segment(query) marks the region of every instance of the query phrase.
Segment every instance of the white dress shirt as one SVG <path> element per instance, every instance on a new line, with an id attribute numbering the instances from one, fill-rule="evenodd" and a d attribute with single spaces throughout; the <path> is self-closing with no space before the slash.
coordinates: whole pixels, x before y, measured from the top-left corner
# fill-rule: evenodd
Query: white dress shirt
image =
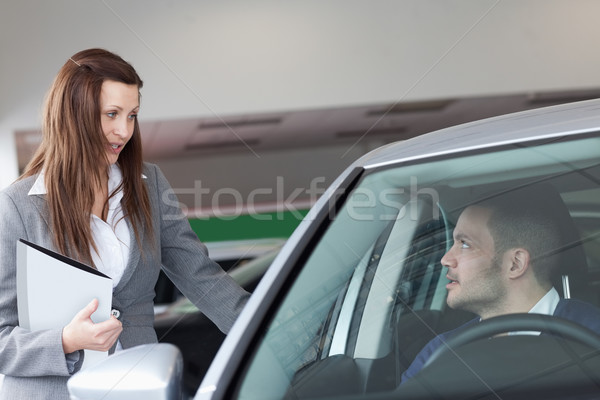
<path id="1" fill-rule="evenodd" d="M 560 299 L 560 297 L 558 293 L 553 286 L 527 313 L 549 315 L 553 315 Z M 517 334 L 540 335 L 540 331 L 521 331 L 517 332 L 509 332 L 509 335 Z"/>
<path id="2" fill-rule="evenodd" d="M 529 312 L 530 313 L 549 315 L 553 315 L 558 304 L 560 299 L 560 297 L 558 293 L 554 287 L 552 287 L 531 309 Z"/>

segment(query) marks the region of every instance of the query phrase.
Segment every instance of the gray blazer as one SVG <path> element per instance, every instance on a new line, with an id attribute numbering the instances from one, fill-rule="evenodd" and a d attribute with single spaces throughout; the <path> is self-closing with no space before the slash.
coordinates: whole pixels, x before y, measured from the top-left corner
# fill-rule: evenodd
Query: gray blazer
<path id="1" fill-rule="evenodd" d="M 177 199 L 159 168 L 151 164 L 145 164 L 144 169 L 152 210 L 153 232 L 143 231 L 141 250 L 130 227 L 131 247 L 129 262 L 119 283 L 113 290 L 113 307 L 120 310 L 123 329 L 119 339 L 124 348 L 158 341 L 153 326 L 153 309 L 154 287 L 161 268 L 182 292 L 187 297 L 226 334 L 245 304 L 249 294 L 242 289 L 215 263 L 208 258 L 206 247 L 199 241 L 182 212 Z M 66 382 L 74 371 L 69 372 L 62 346 L 61 330 L 28 331 L 18 326 L 16 286 L 16 242 L 20 238 L 55 250 L 50 233 L 48 206 L 44 195 L 27 195 L 35 180 L 35 176 L 16 182 L 0 193 L 0 374 L 6 375 L 0 393 L 0 399 L 53 399 L 68 399 Z"/>

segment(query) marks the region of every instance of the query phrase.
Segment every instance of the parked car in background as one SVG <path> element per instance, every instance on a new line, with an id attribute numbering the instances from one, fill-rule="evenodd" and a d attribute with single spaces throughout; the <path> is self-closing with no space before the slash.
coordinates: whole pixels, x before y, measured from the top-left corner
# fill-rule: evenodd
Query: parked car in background
<path id="1" fill-rule="evenodd" d="M 183 389 L 185 393 L 194 393 L 225 337 L 221 331 L 185 297 L 180 293 L 166 275 L 161 273 L 155 289 L 157 295 L 155 303 L 155 321 L 154 326 L 159 342 L 173 344 L 181 351 L 183 358 Z M 220 264 L 222 268 L 228 272 L 238 284 L 248 291 L 252 292 L 285 242 L 283 238 L 271 238 L 267 239 L 239 240 L 206 243 L 211 259 Z"/>
<path id="2" fill-rule="evenodd" d="M 243 264 L 248 261 L 266 254 L 275 249 L 279 249 L 285 242 L 285 238 L 265 238 L 261 239 L 233 240 L 213 242 L 205 242 L 208 252 L 211 259 L 216 262 L 226 271 L 233 269 Z M 165 274 L 161 271 L 155 287 L 156 296 L 154 300 L 155 306 L 155 314 L 160 313 L 183 296 Z"/>
<path id="3" fill-rule="evenodd" d="M 600 99 L 498 117 L 449 128 L 375 150 L 353 163 L 327 190 L 279 252 L 220 349 L 193 399 L 199 400 L 234 399 L 255 400 L 278 399 L 451 399 L 516 398 L 525 399 L 600 398 L 600 337 L 590 331 L 548 316 L 543 327 L 522 314 L 502 319 L 497 330 L 468 337 L 426 366 L 414 380 L 400 386 L 400 377 L 420 349 L 437 334 L 459 326 L 475 315 L 448 308 L 446 301 L 448 278 L 440 260 L 452 244 L 452 231 L 461 210 L 476 198 L 542 182 L 560 195 L 575 236 L 568 246 L 555 249 L 563 257 L 556 287 L 564 297 L 579 298 L 598 307 L 600 299 Z M 161 383 L 150 391 L 157 398 L 176 398 L 180 391 L 177 351 L 165 344 L 126 350 L 71 378 L 68 385 L 73 398 L 98 398 L 100 385 L 115 398 L 148 398 L 148 376 Z M 548 330 L 551 335 L 497 335 L 508 332 L 528 330 Z M 108 371 L 122 370 L 120 383 L 106 377 Z M 165 362 L 142 360 L 151 353 Z M 136 359 L 137 368 L 127 368 Z"/>
<path id="4" fill-rule="evenodd" d="M 185 297 L 179 296 L 177 301 L 157 308 L 154 326 L 160 343 L 172 343 L 181 351 L 183 358 L 183 392 L 190 394 L 195 393 L 211 362 L 226 336 Z M 249 292 L 253 291 L 283 245 L 284 240 L 262 240 L 256 243 L 250 242 L 222 243 L 218 245 L 220 252 L 216 252 L 213 244 L 209 250 L 209 254 L 218 262 L 224 264 L 224 268 L 228 265 L 234 265 L 227 271 L 237 283 Z M 241 256 L 243 260 L 234 262 L 230 261 Z"/>

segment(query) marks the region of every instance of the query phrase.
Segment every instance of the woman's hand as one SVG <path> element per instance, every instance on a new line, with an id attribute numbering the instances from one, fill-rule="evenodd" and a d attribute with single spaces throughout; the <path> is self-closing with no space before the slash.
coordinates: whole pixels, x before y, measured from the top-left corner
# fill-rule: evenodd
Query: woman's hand
<path id="1" fill-rule="evenodd" d="M 122 326 L 121 322 L 111 315 L 110 319 L 99 323 L 95 323 L 91 320 L 91 316 L 96 310 L 98 306 L 98 300 L 94 299 L 73 318 L 70 323 L 63 328 L 62 337 L 63 348 L 65 354 L 71 353 L 75 351 L 85 349 L 101 351 L 108 351 L 118 338 L 122 330 Z"/>

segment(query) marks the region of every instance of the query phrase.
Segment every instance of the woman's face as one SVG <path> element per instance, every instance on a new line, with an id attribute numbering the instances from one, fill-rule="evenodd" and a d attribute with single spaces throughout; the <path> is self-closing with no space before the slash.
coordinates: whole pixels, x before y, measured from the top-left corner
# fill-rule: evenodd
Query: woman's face
<path id="1" fill-rule="evenodd" d="M 139 108 L 139 93 L 137 85 L 132 84 L 130 85 L 110 80 L 105 80 L 102 85 L 100 97 L 101 111 L 101 124 L 103 132 L 107 139 L 106 150 L 108 158 L 110 164 L 114 164 L 118 159 L 120 153 L 133 135 L 135 122 Z"/>

